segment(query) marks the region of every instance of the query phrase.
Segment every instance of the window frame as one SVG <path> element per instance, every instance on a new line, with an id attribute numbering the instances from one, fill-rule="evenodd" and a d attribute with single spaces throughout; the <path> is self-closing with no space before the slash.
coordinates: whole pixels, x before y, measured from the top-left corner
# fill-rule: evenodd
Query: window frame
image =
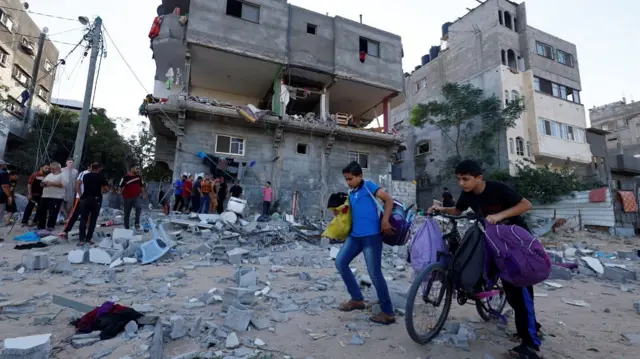
<path id="1" fill-rule="evenodd" d="M 229 16 L 256 24 L 260 24 L 261 6 L 257 4 L 242 0 L 227 0 L 227 3 L 225 11 L 226 15 Z M 229 13 L 229 2 L 235 2 L 240 3 L 240 17 Z M 244 11 L 245 6 L 253 8 L 257 10 L 257 19 L 255 20 L 248 18 L 244 16 L 245 12 Z"/>
<path id="2" fill-rule="evenodd" d="M 246 154 L 246 138 L 241 136 L 232 135 L 226 134 L 216 134 L 216 141 L 214 145 L 214 151 L 216 154 L 220 154 L 234 156 L 239 156 L 244 157 Z M 229 138 L 229 147 L 228 152 L 218 151 L 218 142 L 220 136 Z M 233 140 L 242 140 L 242 150 L 240 154 L 235 153 L 231 152 L 232 148 Z"/>
<path id="3" fill-rule="evenodd" d="M 540 41 L 536 40 L 536 52 L 539 56 L 553 60 L 554 60 L 554 49 L 552 46 Z M 540 46 L 543 50 L 543 52 L 544 53 L 540 53 Z M 544 50 L 548 48 L 548 55 Z"/>
<path id="4" fill-rule="evenodd" d="M 43 86 L 41 85 L 40 84 L 37 88 L 36 93 L 37 96 L 44 100 L 48 102 L 49 100 L 50 95 L 50 91 Z M 41 95 L 41 91 L 45 92 L 45 96 Z"/>
<path id="5" fill-rule="evenodd" d="M 314 35 L 314 36 L 317 35 L 317 25 L 311 23 L 307 23 L 307 27 L 306 30 L 307 34 Z M 310 29 L 314 30 L 312 31 L 314 32 L 310 32 Z"/>
<path id="6" fill-rule="evenodd" d="M 27 72 L 17 65 L 14 65 L 12 73 L 12 78 L 13 78 L 20 84 L 24 87 L 27 88 L 29 87 L 30 77 L 27 73 Z M 17 75 L 19 74 L 25 76 L 25 83 L 21 82 Z"/>
<path id="7" fill-rule="evenodd" d="M 44 70 L 48 73 L 52 71 L 53 69 L 53 63 L 47 59 L 46 58 L 43 66 Z"/>
<path id="8" fill-rule="evenodd" d="M 424 77 L 420 79 L 415 83 L 416 87 L 416 92 L 418 92 L 425 88 L 426 88 L 426 77 Z"/>
<path id="9" fill-rule="evenodd" d="M 363 41 L 366 41 L 366 53 L 369 56 L 380 58 L 381 50 L 380 46 L 380 42 L 363 36 L 359 36 L 359 44 L 362 44 Z M 370 44 L 375 44 L 377 49 L 377 53 L 373 54 L 371 51 Z M 365 51 L 365 50 L 360 49 L 359 51 Z M 362 47 L 361 45 L 360 48 Z"/>
<path id="10" fill-rule="evenodd" d="M 349 151 L 348 154 L 349 162 L 353 162 L 354 161 L 358 163 L 362 168 L 363 169 L 369 169 L 369 153 L 357 151 Z M 360 156 L 366 156 L 366 166 L 362 165 Z M 355 154 L 355 158 L 354 160 L 354 156 Z"/>
<path id="11" fill-rule="evenodd" d="M 415 147 L 415 156 L 418 156 L 427 155 L 431 153 L 431 142 L 428 140 L 424 141 L 422 141 L 418 143 Z M 428 146 L 428 151 L 424 152 L 422 152 L 420 151 L 420 147 L 426 145 Z"/>
<path id="12" fill-rule="evenodd" d="M 525 155 L 525 142 L 523 138 L 518 136 L 515 139 L 516 155 L 524 157 Z"/>
<path id="13" fill-rule="evenodd" d="M 307 143 L 301 142 L 297 142 L 296 145 L 296 154 L 299 155 L 305 156 L 309 155 L 309 144 Z M 300 146 L 303 145 L 305 150 L 304 153 L 299 152 L 299 146 Z"/>
<path id="14" fill-rule="evenodd" d="M 0 24 L 4 27 L 10 32 L 13 33 L 13 28 L 15 24 L 12 18 L 4 9 L 0 8 Z M 12 25 L 6 25 L 8 21 Z"/>
<path id="15" fill-rule="evenodd" d="M 574 58 L 572 54 L 562 50 L 558 49 L 556 49 L 556 56 L 557 62 L 566 66 L 574 68 L 572 67 L 576 66 L 574 64 Z M 560 55 L 561 53 L 564 58 L 564 62 L 560 60 L 561 56 Z"/>
<path id="16" fill-rule="evenodd" d="M 4 48 L 0 47 L 0 66 L 4 67 L 8 67 L 9 63 L 8 65 L 10 55 L 8 51 L 4 50 Z"/>

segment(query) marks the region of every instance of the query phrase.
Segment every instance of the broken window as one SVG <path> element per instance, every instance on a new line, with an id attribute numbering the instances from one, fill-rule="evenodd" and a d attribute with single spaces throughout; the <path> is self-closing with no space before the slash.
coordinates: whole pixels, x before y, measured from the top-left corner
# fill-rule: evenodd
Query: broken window
<path id="1" fill-rule="evenodd" d="M 227 15 L 253 22 L 259 23 L 260 8 L 259 6 L 242 1 L 236 0 L 227 0 L 227 4 L 226 13 Z"/>
<path id="2" fill-rule="evenodd" d="M 565 99 L 572 102 L 576 103 L 580 103 L 579 92 L 580 91 L 567 87 L 566 88 L 566 95 Z"/>
<path id="3" fill-rule="evenodd" d="M 573 59 L 572 55 L 568 53 L 561 50 L 557 50 L 557 59 L 559 63 L 572 67 L 574 66 L 573 63 Z"/>
<path id="4" fill-rule="evenodd" d="M 23 37 L 20 44 L 24 52 L 31 56 L 31 57 L 35 57 L 36 53 L 36 48 L 34 43 L 26 38 L 27 37 Z"/>
<path id="5" fill-rule="evenodd" d="M 46 101 L 49 101 L 49 91 L 42 86 L 39 86 L 37 90 L 37 96 Z"/>
<path id="6" fill-rule="evenodd" d="M 426 78 L 423 78 L 416 82 L 416 92 L 418 92 L 422 89 L 426 87 Z"/>
<path id="7" fill-rule="evenodd" d="M 216 153 L 222 154 L 226 154 L 244 156 L 244 150 L 245 140 L 242 138 L 230 136 L 222 135 L 216 135 L 216 145 L 215 149 Z"/>
<path id="8" fill-rule="evenodd" d="M 29 83 L 30 78 L 25 71 L 23 71 L 20 67 L 16 66 L 14 66 L 13 75 L 14 79 L 16 79 L 22 86 L 27 87 Z"/>
<path id="9" fill-rule="evenodd" d="M 11 32 L 13 28 L 13 22 L 11 18 L 4 10 L 0 9 L 0 23 L 5 27 Z"/>
<path id="10" fill-rule="evenodd" d="M 363 37 L 360 37 L 359 42 L 359 51 L 362 52 L 364 51 L 368 55 L 376 57 L 380 57 L 380 43 Z"/>
<path id="11" fill-rule="evenodd" d="M 512 20 L 511 15 L 509 12 L 505 11 L 504 14 L 504 24 L 507 28 L 512 29 Z"/>
<path id="12" fill-rule="evenodd" d="M 524 156 L 525 152 L 524 146 L 524 142 L 523 138 L 519 137 L 516 137 L 516 154 L 519 156 Z"/>
<path id="13" fill-rule="evenodd" d="M 416 151 L 415 155 L 417 156 L 430 153 L 430 142 L 428 141 L 421 143 L 416 146 Z"/>
<path id="14" fill-rule="evenodd" d="M 307 155 L 308 145 L 304 143 L 298 143 L 296 147 L 296 153 L 298 154 L 302 154 Z"/>
<path id="15" fill-rule="evenodd" d="M 507 65 L 506 52 L 505 50 L 501 50 L 501 58 L 502 64 L 506 66 Z"/>
<path id="16" fill-rule="evenodd" d="M 313 24 L 308 23 L 307 26 L 307 33 L 309 34 L 316 35 L 317 26 Z"/>
<path id="17" fill-rule="evenodd" d="M 517 63 L 516 56 L 515 52 L 511 49 L 510 48 L 507 52 L 507 60 L 508 66 L 512 69 L 517 70 Z"/>
<path id="18" fill-rule="evenodd" d="M 549 45 L 536 41 L 536 51 L 538 55 L 551 59 L 553 59 L 553 48 Z"/>
<path id="19" fill-rule="evenodd" d="M 403 150 L 396 152 L 395 157 L 395 161 L 398 162 L 403 161 L 405 158 L 405 151 L 403 148 Z"/>
<path id="20" fill-rule="evenodd" d="M 4 49 L 0 48 L 0 66 L 4 66 L 3 67 L 7 66 L 8 62 L 9 54 Z"/>
<path id="21" fill-rule="evenodd" d="M 353 152 L 349 152 L 349 161 L 352 162 L 354 161 L 360 164 L 360 166 L 364 169 L 368 169 L 368 154 L 364 153 L 356 152 L 351 151 Z"/>
<path id="22" fill-rule="evenodd" d="M 502 11 L 500 10 L 498 10 L 498 14 L 499 22 L 500 25 L 503 25 L 503 18 Z"/>

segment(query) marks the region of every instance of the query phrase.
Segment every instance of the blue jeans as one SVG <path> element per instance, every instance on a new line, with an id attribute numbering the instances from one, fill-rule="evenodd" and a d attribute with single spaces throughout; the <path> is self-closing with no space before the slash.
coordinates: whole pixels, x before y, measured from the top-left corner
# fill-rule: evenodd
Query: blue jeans
<path id="1" fill-rule="evenodd" d="M 382 273 L 381 262 L 383 244 L 381 234 L 357 238 L 348 237 L 338 254 L 335 263 L 338 270 L 353 301 L 363 301 L 364 298 L 359 286 L 349 266 L 356 256 L 363 252 L 368 272 L 376 291 L 380 302 L 381 309 L 385 314 L 393 315 L 394 313 L 387 285 Z"/>
<path id="2" fill-rule="evenodd" d="M 201 197 L 200 201 L 200 205 L 199 212 L 197 213 L 206 214 L 207 214 L 209 210 L 210 202 L 210 198 L 208 193 L 206 193 Z"/>

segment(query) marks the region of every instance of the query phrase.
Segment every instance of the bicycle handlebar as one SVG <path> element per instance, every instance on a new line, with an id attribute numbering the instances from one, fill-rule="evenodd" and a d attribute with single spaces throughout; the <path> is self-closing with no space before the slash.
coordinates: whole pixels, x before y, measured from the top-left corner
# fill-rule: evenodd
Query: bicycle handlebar
<path id="1" fill-rule="evenodd" d="M 450 219 L 454 220 L 461 219 L 467 219 L 472 220 L 483 221 L 484 219 L 485 218 L 473 212 L 470 212 L 466 214 L 457 215 L 453 215 L 441 212 L 435 211 L 431 213 L 428 213 L 429 216 L 439 216 Z"/>

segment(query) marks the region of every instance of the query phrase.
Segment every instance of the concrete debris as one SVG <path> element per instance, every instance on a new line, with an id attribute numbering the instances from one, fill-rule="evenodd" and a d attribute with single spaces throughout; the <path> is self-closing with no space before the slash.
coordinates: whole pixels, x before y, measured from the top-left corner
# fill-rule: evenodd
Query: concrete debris
<path id="1" fill-rule="evenodd" d="M 225 326 L 239 332 L 247 331 L 249 325 L 253 314 L 253 310 L 244 309 L 238 308 L 233 305 L 228 308 L 225 322 Z"/>
<path id="2" fill-rule="evenodd" d="M 138 325 L 135 321 L 131 321 L 129 322 L 128 322 L 124 329 L 127 334 L 134 335 L 137 333 L 138 329 Z"/>
<path id="3" fill-rule="evenodd" d="M 36 335 L 13 338 L 8 338 L 4 340 L 4 347 L 0 356 L 3 359 L 17 359 L 22 358 L 47 359 L 50 357 L 52 348 L 51 343 L 51 334 L 42 334 L 40 335 Z"/>
<path id="4" fill-rule="evenodd" d="M 90 248 L 89 251 L 89 261 L 96 264 L 101 264 L 108 265 L 112 263 L 112 258 L 110 254 L 105 250 L 101 248 Z"/>
<path id="5" fill-rule="evenodd" d="M 68 253 L 68 261 L 73 264 L 80 264 L 85 263 L 89 261 L 89 252 L 83 250 L 77 249 L 79 250 L 73 250 Z"/>
<path id="6" fill-rule="evenodd" d="M 640 315 L 640 300 L 634 300 L 633 302 L 633 306 L 637 313 L 638 314 Z"/>
<path id="7" fill-rule="evenodd" d="M 594 271 L 599 274 L 603 274 L 604 272 L 604 268 L 600 261 L 596 258 L 584 256 L 580 258 L 586 263 L 588 267 Z"/>
<path id="8" fill-rule="evenodd" d="M 240 346 L 240 342 L 235 332 L 231 332 L 226 338 L 225 344 L 225 348 L 230 349 L 235 349 L 239 347 Z"/>
<path id="9" fill-rule="evenodd" d="M 181 316 L 176 315 L 170 317 L 171 329 L 170 337 L 175 340 L 184 337 L 187 333 L 188 329 L 185 324 L 184 318 Z"/>

